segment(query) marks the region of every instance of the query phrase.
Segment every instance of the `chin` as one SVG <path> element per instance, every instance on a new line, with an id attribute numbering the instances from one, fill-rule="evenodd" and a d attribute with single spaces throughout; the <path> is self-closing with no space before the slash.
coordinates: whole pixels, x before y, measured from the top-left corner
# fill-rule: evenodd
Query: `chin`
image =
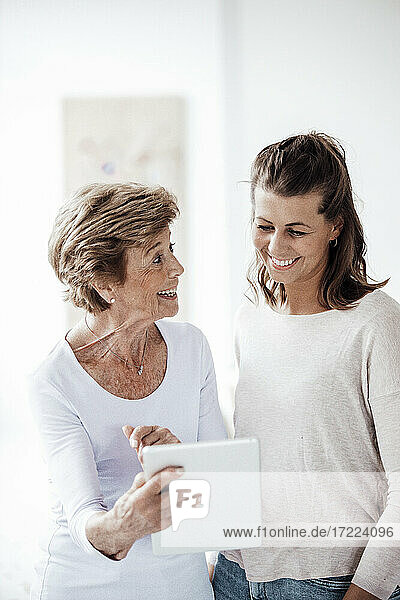
<path id="1" fill-rule="evenodd" d="M 174 306 L 176 307 L 171 306 L 170 309 L 166 309 L 162 311 L 162 312 L 158 318 L 160 319 L 162 318 L 166 318 L 173 317 L 177 315 L 179 311 L 179 306 Z"/>
<path id="2" fill-rule="evenodd" d="M 270 273 L 269 272 L 270 279 L 277 283 L 287 284 L 291 283 L 295 283 L 296 279 L 292 279 L 289 277 L 285 277 L 284 275 L 276 274 L 278 275 L 273 275 Z"/>

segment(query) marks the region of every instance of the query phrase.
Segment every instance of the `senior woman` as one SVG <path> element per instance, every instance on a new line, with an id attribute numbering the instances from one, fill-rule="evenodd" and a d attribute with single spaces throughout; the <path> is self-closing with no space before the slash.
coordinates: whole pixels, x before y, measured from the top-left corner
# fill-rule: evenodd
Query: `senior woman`
<path id="1" fill-rule="evenodd" d="M 161 473 L 167 482 L 180 476 L 180 470 L 170 466 L 145 482 L 141 461 L 143 447 L 147 445 L 223 439 L 226 435 L 218 403 L 212 356 L 205 336 L 194 325 L 163 320 L 178 313 L 178 280 L 184 269 L 173 253 L 169 227 L 178 213 L 175 197 L 163 188 L 130 184 L 92 184 L 83 188 L 59 210 L 49 242 L 49 260 L 57 276 L 67 287 L 66 298 L 85 311 L 84 318 L 60 340 L 31 377 L 30 401 L 48 467 L 52 497 L 51 517 L 48 530 L 40 541 L 41 555 L 35 566 L 36 576 L 31 593 L 31 600 L 115 600 L 119 599 L 212 600 L 213 594 L 204 553 L 160 556 L 153 556 L 150 535 L 170 523 L 167 492 L 161 493 Z"/>
<path id="2" fill-rule="evenodd" d="M 239 374 L 235 402 L 235 436 L 240 437 L 257 436 L 260 442 L 263 477 L 264 523 L 268 534 L 268 523 L 291 524 L 299 529 L 299 523 L 361 523 L 365 528 L 349 527 L 326 540 L 322 537 L 312 545 L 309 537 L 288 537 L 274 544 L 266 537 L 262 547 L 219 553 L 213 581 L 216 600 L 340 600 L 400 598 L 400 543 L 391 544 L 390 526 L 400 521 L 400 305 L 381 289 L 387 282 L 372 283 L 367 280 L 363 229 L 353 203 L 352 188 L 341 143 L 325 134 L 314 132 L 291 137 L 266 147 L 256 156 L 251 173 L 252 233 L 256 261 L 248 277 L 257 298 L 246 300 L 237 313 L 235 343 Z M 278 490 L 272 485 L 270 473 L 280 476 Z M 380 547 L 373 543 L 377 533 L 384 538 Z M 379 529 L 370 528 L 378 520 Z"/>

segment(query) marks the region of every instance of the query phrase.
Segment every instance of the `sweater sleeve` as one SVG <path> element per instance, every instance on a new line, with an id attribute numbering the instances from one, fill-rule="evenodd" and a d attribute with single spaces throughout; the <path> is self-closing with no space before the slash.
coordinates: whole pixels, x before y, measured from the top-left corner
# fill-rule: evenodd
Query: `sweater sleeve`
<path id="1" fill-rule="evenodd" d="M 388 490 L 386 506 L 379 519 L 378 524 L 400 523 L 400 356 L 400 310 L 395 309 L 378 315 L 372 322 L 367 341 L 367 355 L 368 401 L 372 415 L 380 456 L 387 480 Z M 372 546 L 370 542 L 367 543 L 352 582 L 383 600 L 387 600 L 400 582 L 400 539 L 393 546 Z"/>
<path id="2" fill-rule="evenodd" d="M 201 361 L 201 377 L 200 398 L 199 419 L 197 441 L 213 441 L 227 439 L 227 433 L 224 424 L 218 400 L 217 386 L 212 354 L 206 337 L 202 334 Z"/>
<path id="3" fill-rule="evenodd" d="M 94 513 L 100 511 L 107 511 L 101 491 L 92 447 L 87 433 L 80 419 L 64 395 L 49 381 L 32 375 L 28 382 L 30 408 L 37 427 L 43 456 L 47 464 L 49 477 L 62 504 L 66 517 L 71 537 L 75 544 L 88 554 L 96 554 L 106 558 L 89 541 L 86 536 L 85 528 L 88 518 Z"/>

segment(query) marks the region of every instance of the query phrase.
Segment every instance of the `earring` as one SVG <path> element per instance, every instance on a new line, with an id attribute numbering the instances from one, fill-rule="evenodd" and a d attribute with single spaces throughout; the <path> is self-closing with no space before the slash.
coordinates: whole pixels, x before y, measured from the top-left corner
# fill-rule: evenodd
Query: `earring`
<path id="1" fill-rule="evenodd" d="M 330 240 L 330 242 L 329 242 L 332 248 L 336 247 L 338 242 L 337 243 L 337 238 L 334 238 L 334 240 Z"/>
<path id="2" fill-rule="evenodd" d="M 110 303 L 114 303 L 115 302 L 115 298 L 110 298 L 109 304 Z"/>

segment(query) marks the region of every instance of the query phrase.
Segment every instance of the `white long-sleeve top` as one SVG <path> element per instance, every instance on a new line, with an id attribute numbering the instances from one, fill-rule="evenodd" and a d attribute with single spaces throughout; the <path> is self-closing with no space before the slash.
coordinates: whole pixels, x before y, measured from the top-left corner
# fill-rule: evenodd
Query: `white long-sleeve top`
<path id="1" fill-rule="evenodd" d="M 124 560 L 114 561 L 104 556 L 91 545 L 85 534 L 86 521 L 93 512 L 110 510 L 118 498 L 130 488 L 136 474 L 142 470 L 138 458 L 121 429 L 123 425 L 157 425 L 169 428 L 183 443 L 227 438 L 218 402 L 213 360 L 206 338 L 199 329 L 190 324 L 162 320 L 155 322 L 166 343 L 168 351 L 166 373 L 159 387 L 144 399 L 129 400 L 115 396 L 101 387 L 80 365 L 67 341 L 63 337 L 30 378 L 30 406 L 37 425 L 44 457 L 48 467 L 51 501 L 51 509 L 48 529 L 40 539 L 41 556 L 35 565 L 36 576 L 31 589 L 31 600 L 153 600 L 156 596 L 168 600 L 212 600 L 213 596 L 204 553 L 157 557 L 153 555 L 150 534 L 135 542 Z"/>
<path id="2" fill-rule="evenodd" d="M 345 506 L 353 522 L 400 523 L 400 305 L 382 290 L 376 290 L 359 301 L 358 306 L 346 311 L 334 310 L 308 315 L 285 315 L 276 312 L 263 301 L 257 306 L 248 301 L 240 307 L 236 318 L 235 345 L 239 374 L 235 400 L 235 437 L 258 437 L 261 447 L 262 472 L 318 473 L 323 472 L 381 473 L 383 485 L 364 487 L 365 477 L 346 477 L 353 484 L 344 492 L 333 485 L 329 491 L 330 507 Z M 226 557 L 240 564 L 251 581 L 270 581 L 280 578 L 306 579 L 354 574 L 353 583 L 384 600 L 388 598 L 400 582 L 400 540 L 397 547 L 374 547 L 368 539 L 360 546 L 300 547 L 292 540 L 291 547 L 268 547 L 222 552 Z M 263 498 L 268 516 L 280 515 L 291 499 L 282 485 L 282 494 Z M 304 513 L 304 505 L 296 504 L 299 515 Z M 296 501 L 297 490 L 293 487 L 293 494 Z"/>

